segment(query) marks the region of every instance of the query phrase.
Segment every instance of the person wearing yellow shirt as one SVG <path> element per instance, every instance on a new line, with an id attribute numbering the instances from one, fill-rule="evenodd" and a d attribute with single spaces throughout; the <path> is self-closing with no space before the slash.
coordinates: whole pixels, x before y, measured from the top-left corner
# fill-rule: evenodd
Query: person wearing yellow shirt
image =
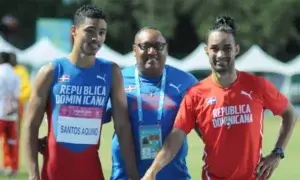
<path id="1" fill-rule="evenodd" d="M 13 67 L 16 74 L 20 77 L 21 81 L 21 91 L 19 99 L 22 104 L 24 104 L 28 102 L 30 96 L 31 90 L 31 84 L 29 76 L 29 74 L 28 70 L 24 66 L 17 63 L 17 59 L 16 54 L 12 53 L 10 53 L 10 63 Z"/>

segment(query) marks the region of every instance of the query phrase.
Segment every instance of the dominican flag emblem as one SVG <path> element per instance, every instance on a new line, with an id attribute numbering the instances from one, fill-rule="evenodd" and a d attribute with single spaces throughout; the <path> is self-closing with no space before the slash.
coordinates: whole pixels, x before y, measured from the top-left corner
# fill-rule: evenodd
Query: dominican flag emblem
<path id="1" fill-rule="evenodd" d="M 65 75 L 61 76 L 59 79 L 58 77 L 58 82 L 69 82 L 70 78 L 70 76 L 68 75 Z"/>
<path id="2" fill-rule="evenodd" d="M 126 91 L 124 92 L 131 92 L 131 91 L 136 89 L 136 86 L 134 85 L 129 85 L 128 88 L 123 89 Z"/>
<path id="3" fill-rule="evenodd" d="M 216 97 L 209 97 L 211 98 L 207 98 L 206 101 L 208 105 L 216 104 L 217 100 L 216 101 Z"/>

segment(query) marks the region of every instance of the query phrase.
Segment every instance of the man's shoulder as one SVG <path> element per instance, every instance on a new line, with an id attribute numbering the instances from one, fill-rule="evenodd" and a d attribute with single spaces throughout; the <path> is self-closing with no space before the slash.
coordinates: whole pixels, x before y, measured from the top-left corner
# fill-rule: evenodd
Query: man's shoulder
<path id="1" fill-rule="evenodd" d="M 177 83 L 181 83 L 186 85 L 187 86 L 192 86 L 198 82 L 198 81 L 195 76 L 194 77 L 191 73 L 183 71 L 183 70 L 176 68 L 172 66 L 166 65 L 167 71 L 167 77 L 168 77 L 170 81 L 176 81 Z"/>
<path id="2" fill-rule="evenodd" d="M 49 62 L 51 63 L 48 63 L 42 66 L 37 73 L 37 76 L 41 76 L 45 78 L 42 79 L 52 79 L 53 77 L 53 75 L 55 71 L 55 64 L 53 62 Z"/>
<path id="3" fill-rule="evenodd" d="M 252 81 L 251 80 L 253 81 L 262 80 L 263 77 L 259 76 L 256 75 L 248 72 L 243 71 L 239 71 L 239 75 L 241 76 L 242 80 L 246 80 L 244 81 L 248 80 Z"/>
<path id="4" fill-rule="evenodd" d="M 245 84 L 250 85 L 252 86 L 250 87 L 255 87 L 259 88 L 266 80 L 265 78 L 261 76 L 257 76 L 257 75 L 242 71 L 241 72 L 240 70 L 239 75 L 241 79 L 240 83 L 243 87 Z"/>
<path id="5" fill-rule="evenodd" d="M 67 61 L 68 61 L 70 60 L 66 57 L 60 57 L 62 58 L 57 58 L 51 61 L 51 63 L 61 63 Z"/>
<path id="6" fill-rule="evenodd" d="M 178 76 L 183 76 L 185 78 L 187 77 L 190 78 L 194 76 L 190 73 L 188 72 L 186 72 L 178 68 L 168 65 L 166 65 L 167 71 L 169 73 L 171 74 L 169 75 Z"/>
<path id="7" fill-rule="evenodd" d="M 211 78 L 209 77 L 206 78 L 200 81 L 190 88 L 189 87 L 188 91 L 185 93 L 189 95 L 188 96 L 195 98 L 201 98 L 205 97 L 208 93 L 210 93 L 212 88 L 214 88 L 214 86 L 212 84 Z"/>
<path id="8" fill-rule="evenodd" d="M 6 63 L 2 63 L 4 64 L 0 64 L 0 67 L 1 71 L 13 71 L 13 68 L 10 64 Z"/>
<path id="9" fill-rule="evenodd" d="M 17 73 L 13 70 L 15 69 L 10 65 L 6 63 L 5 64 L 1 64 L 0 67 L 0 74 L 2 74 L 8 76 L 12 76 L 16 75 L 17 77 Z"/>
<path id="10" fill-rule="evenodd" d="M 100 58 L 96 58 L 96 61 L 100 63 L 101 64 L 111 65 L 116 64 L 114 62 L 106 59 Z"/>

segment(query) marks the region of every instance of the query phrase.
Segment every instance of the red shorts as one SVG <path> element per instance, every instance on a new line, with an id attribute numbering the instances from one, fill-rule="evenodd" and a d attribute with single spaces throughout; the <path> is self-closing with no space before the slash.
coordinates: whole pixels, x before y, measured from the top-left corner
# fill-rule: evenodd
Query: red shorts
<path id="1" fill-rule="evenodd" d="M 6 121 L 0 120 L 0 138 L 4 139 L 3 140 L 3 148 L 1 147 L 0 149 L 3 149 L 3 167 L 5 168 L 9 168 L 15 171 L 19 170 L 18 169 L 18 158 L 19 154 L 18 141 L 18 134 L 19 128 L 18 121 Z"/>

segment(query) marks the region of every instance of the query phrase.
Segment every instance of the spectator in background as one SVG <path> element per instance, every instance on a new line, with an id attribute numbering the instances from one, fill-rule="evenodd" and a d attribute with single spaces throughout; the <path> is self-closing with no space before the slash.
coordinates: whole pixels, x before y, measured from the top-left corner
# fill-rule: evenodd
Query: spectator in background
<path id="1" fill-rule="evenodd" d="M 22 106 L 22 113 L 20 114 L 23 114 L 24 106 L 28 101 L 30 96 L 31 90 L 31 85 L 29 73 L 26 67 L 20 64 L 18 64 L 16 54 L 14 53 L 9 53 L 10 55 L 10 59 L 9 63 L 13 66 L 15 73 L 20 77 L 21 81 L 21 93 L 19 99 Z"/>
<path id="2" fill-rule="evenodd" d="M 1 170 L 1 174 L 8 175 L 12 177 L 15 177 L 18 171 L 18 158 L 19 154 L 18 149 L 18 126 L 16 126 L 18 119 L 18 100 L 20 93 L 20 80 L 18 76 L 14 71 L 12 66 L 9 63 L 9 53 L 2 52 L 0 55 L 0 116 L 0 135 L 3 139 L 3 143 L 4 147 L 2 152 L 4 153 L 3 166 Z"/>
<path id="3" fill-rule="evenodd" d="M 28 100 L 30 96 L 31 88 L 31 86 L 29 78 L 29 74 L 27 70 L 24 66 L 18 64 L 17 61 L 16 54 L 14 53 L 4 53 L 7 55 L 5 55 L 7 59 L 6 61 L 13 67 L 14 71 L 19 78 L 20 80 L 20 93 L 18 101 L 19 102 L 18 107 L 18 121 L 13 121 L 14 125 L 16 128 L 18 133 L 18 137 L 15 141 L 15 144 L 11 145 L 9 143 L 9 139 L 4 139 L 3 144 L 3 148 L 5 149 L 4 154 L 4 159 L 3 157 L 4 164 L 10 164 L 11 168 L 15 171 L 17 171 L 19 162 L 19 147 L 20 131 L 21 121 L 22 121 L 25 104 Z M 4 138 L 9 138 L 9 136 L 4 136 Z M 9 163 L 12 159 L 14 163 Z M 13 152 L 8 152 L 11 151 Z"/>
<path id="4" fill-rule="evenodd" d="M 17 59 L 17 57 L 15 53 L 9 53 L 10 57 L 9 62 L 12 66 L 14 68 L 14 72 L 18 75 L 21 81 L 21 85 L 19 101 L 19 112 L 18 110 L 19 116 L 19 125 L 18 123 L 19 128 L 20 128 L 23 117 L 24 110 L 29 99 L 31 91 L 31 84 L 30 80 L 29 73 L 26 67 L 20 64 L 18 64 Z"/>

